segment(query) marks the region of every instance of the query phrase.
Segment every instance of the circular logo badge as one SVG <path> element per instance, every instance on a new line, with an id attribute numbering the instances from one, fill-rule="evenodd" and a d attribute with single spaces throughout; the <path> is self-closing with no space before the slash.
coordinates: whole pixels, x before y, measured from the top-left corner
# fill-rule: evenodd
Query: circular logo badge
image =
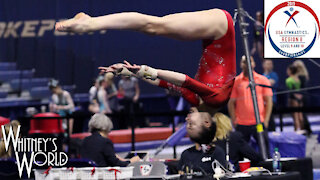
<path id="1" fill-rule="evenodd" d="M 315 12 L 310 7 L 303 3 L 295 1 L 287 1 L 289 2 L 284 2 L 278 5 L 270 11 L 269 15 L 267 16 L 264 30 L 266 38 L 270 43 L 273 49 L 281 55 L 285 57 L 294 58 L 301 56 L 307 53 L 313 46 L 318 38 L 320 29 L 319 22 L 318 18 Z"/>

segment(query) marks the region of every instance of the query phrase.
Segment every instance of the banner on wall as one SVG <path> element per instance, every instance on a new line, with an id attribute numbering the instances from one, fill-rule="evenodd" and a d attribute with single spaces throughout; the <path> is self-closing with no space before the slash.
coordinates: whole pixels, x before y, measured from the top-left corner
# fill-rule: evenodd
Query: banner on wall
<path id="1" fill-rule="evenodd" d="M 54 31 L 54 26 L 57 21 L 53 19 L 45 19 L 43 20 L 37 20 L 15 21 L 10 21 L 8 22 L 0 21 L 0 39 L 13 38 L 36 38 L 36 37 L 40 38 L 44 36 L 45 35 L 64 36 L 69 35 L 76 35 L 73 33 Z M 106 31 L 100 31 L 100 35 L 106 33 Z M 94 34 L 92 33 L 87 33 L 90 34 Z"/>
<path id="2" fill-rule="evenodd" d="M 320 0 L 310 0 L 306 1 L 300 0 L 295 1 L 275 0 L 264 0 L 264 20 L 265 24 L 264 31 L 264 54 L 265 58 L 320 58 L 320 50 L 319 52 L 320 44 L 319 35 L 320 25 L 319 21 L 320 11 Z"/>

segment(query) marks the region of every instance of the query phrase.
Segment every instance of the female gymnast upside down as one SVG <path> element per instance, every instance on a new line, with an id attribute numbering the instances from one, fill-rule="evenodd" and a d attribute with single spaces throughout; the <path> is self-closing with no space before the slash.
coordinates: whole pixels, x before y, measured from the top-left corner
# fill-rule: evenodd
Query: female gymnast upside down
<path id="1" fill-rule="evenodd" d="M 104 72 L 115 72 L 119 73 L 123 72 L 124 67 L 132 71 L 136 72 L 139 77 L 152 79 L 155 81 L 148 81 L 161 87 L 176 90 L 194 106 L 213 113 L 228 102 L 236 73 L 236 61 L 235 32 L 231 15 L 224 10 L 216 9 L 212 9 L 194 12 L 188 12 L 173 14 L 161 17 L 147 15 L 134 12 L 120 13 L 113 14 L 97 17 L 91 17 L 83 13 L 78 13 L 74 18 L 64 21 L 56 23 L 55 29 L 59 31 L 67 31 L 79 33 L 112 29 L 125 29 L 137 31 L 153 35 L 158 35 L 181 40 L 203 40 L 203 50 L 197 73 L 194 79 L 186 75 L 177 72 L 157 69 L 145 66 L 132 65 L 127 62 L 124 64 L 116 64 L 109 67 L 99 67 Z"/>

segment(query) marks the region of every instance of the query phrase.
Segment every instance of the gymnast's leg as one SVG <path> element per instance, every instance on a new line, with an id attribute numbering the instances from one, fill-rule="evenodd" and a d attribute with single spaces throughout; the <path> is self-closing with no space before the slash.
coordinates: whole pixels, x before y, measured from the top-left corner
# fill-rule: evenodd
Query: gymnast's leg
<path id="1" fill-rule="evenodd" d="M 213 39 L 218 39 L 224 36 L 228 28 L 228 21 L 223 10 L 217 9 L 210 9 L 212 10 L 207 10 L 192 12 L 188 12 L 173 14 L 161 17 L 147 15 L 135 12 L 131 12 L 119 13 L 96 17 L 91 17 L 84 13 L 78 13 L 74 18 L 56 23 L 55 29 L 59 31 L 63 31 L 81 33 L 102 30 L 114 29 L 123 30 L 132 30 L 154 35 L 159 35 L 171 38 L 185 40 Z"/>

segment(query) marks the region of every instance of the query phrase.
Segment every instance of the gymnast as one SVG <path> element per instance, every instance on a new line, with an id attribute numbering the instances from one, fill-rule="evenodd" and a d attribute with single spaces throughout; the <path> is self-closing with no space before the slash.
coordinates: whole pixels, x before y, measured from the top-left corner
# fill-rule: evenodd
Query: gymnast
<path id="1" fill-rule="evenodd" d="M 120 74 L 125 74 L 133 71 L 139 77 L 148 81 L 153 84 L 162 87 L 178 91 L 184 98 L 201 111 L 206 111 L 212 114 L 228 102 L 230 96 L 236 73 L 236 65 L 235 32 L 231 15 L 226 10 L 216 9 L 210 9 L 201 11 L 172 14 L 161 17 L 152 16 L 134 12 L 119 13 L 96 17 L 91 17 L 84 13 L 78 13 L 74 18 L 64 21 L 56 23 L 55 30 L 60 31 L 80 33 L 111 29 L 130 30 L 182 40 L 203 40 L 203 50 L 198 69 L 194 79 L 184 74 L 172 71 L 151 68 L 145 65 L 140 66 L 136 65 L 132 65 L 128 62 L 116 64 L 108 67 L 100 67 L 101 72 L 112 72 Z"/>

